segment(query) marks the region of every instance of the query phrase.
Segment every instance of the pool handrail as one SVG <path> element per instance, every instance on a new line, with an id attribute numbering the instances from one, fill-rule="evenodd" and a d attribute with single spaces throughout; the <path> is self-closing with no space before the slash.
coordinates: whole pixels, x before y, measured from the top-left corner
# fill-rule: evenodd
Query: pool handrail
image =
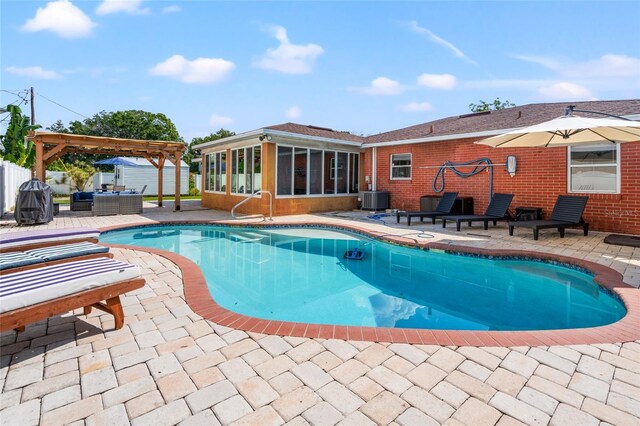
<path id="1" fill-rule="evenodd" d="M 248 197 L 233 206 L 231 210 L 231 216 L 235 219 L 240 219 L 256 217 L 262 217 L 264 221 L 268 220 L 273 221 L 272 210 L 272 203 L 273 197 L 271 192 L 266 190 L 260 190 L 255 192 Z M 235 214 L 235 209 L 248 201 L 254 197 L 265 193 L 269 195 L 269 218 L 267 219 L 265 215 L 263 214 L 238 217 Z"/>

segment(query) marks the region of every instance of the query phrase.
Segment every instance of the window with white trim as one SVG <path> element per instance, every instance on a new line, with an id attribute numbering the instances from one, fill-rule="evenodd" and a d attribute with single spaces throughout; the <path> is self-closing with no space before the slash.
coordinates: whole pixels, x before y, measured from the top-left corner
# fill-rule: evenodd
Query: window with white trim
<path id="1" fill-rule="evenodd" d="M 261 189 L 261 146 L 256 146 L 231 150 L 231 193 L 236 194 L 251 194 Z"/>
<path id="2" fill-rule="evenodd" d="M 309 148 L 278 145 L 276 149 L 277 156 L 276 177 L 276 195 L 281 196 L 319 196 L 323 194 L 332 195 L 339 195 L 359 192 L 359 153 L 351 153 L 340 151 L 313 149 Z"/>
<path id="3" fill-rule="evenodd" d="M 411 179 L 411 170 L 412 156 L 409 152 L 404 154 L 392 154 L 390 164 L 391 164 L 390 177 L 393 180 L 402 180 Z"/>
<path id="4" fill-rule="evenodd" d="M 574 193 L 619 193 L 620 171 L 620 159 L 619 144 L 611 145 L 568 146 L 568 172 L 569 192 Z"/>
<path id="5" fill-rule="evenodd" d="M 205 155 L 205 191 L 222 192 L 226 192 L 226 151 L 212 153 Z"/>

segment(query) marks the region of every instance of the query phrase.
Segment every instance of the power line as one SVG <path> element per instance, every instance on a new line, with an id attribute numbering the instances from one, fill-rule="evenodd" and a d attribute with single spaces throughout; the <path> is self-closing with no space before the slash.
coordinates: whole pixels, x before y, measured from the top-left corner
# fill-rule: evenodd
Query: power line
<path id="1" fill-rule="evenodd" d="M 54 104 L 62 108 L 80 116 L 86 119 L 90 119 L 90 117 L 88 117 L 63 105 L 57 102 L 50 99 L 38 92 L 36 92 L 37 95 Z"/>

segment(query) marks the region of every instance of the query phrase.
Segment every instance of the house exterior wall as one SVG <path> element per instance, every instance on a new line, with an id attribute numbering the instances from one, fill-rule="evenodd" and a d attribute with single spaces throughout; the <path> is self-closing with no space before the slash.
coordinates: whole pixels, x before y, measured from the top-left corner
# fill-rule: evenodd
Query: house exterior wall
<path id="1" fill-rule="evenodd" d="M 287 198 L 276 198 L 276 143 L 262 143 L 262 190 L 271 192 L 273 196 L 273 216 L 279 215 L 302 214 L 316 212 L 336 210 L 349 210 L 357 207 L 357 195 L 320 197 L 305 197 L 299 196 Z M 234 205 L 247 198 L 247 196 L 230 194 L 230 172 L 227 173 L 226 194 L 202 191 L 202 205 L 207 208 L 230 211 Z M 269 215 L 269 197 L 266 193 L 249 201 L 238 208 L 236 212 L 244 214 L 258 214 Z M 202 185 L 203 189 L 207 171 L 203 171 Z M 231 149 L 227 149 L 227 162 L 231 157 Z M 207 164 L 204 159 L 205 152 L 203 152 L 203 164 Z M 210 151 L 215 153 L 220 149 Z M 227 167 L 228 171 L 232 169 Z"/>
<path id="2" fill-rule="evenodd" d="M 419 210 L 420 196 L 438 194 L 431 188 L 438 168 L 419 168 L 423 166 L 440 166 L 444 161 L 463 162 L 485 157 L 490 158 L 493 163 L 504 164 L 507 155 L 515 155 L 517 159 L 517 171 L 514 177 L 508 175 L 504 166 L 494 167 L 493 192 L 516 194 L 510 208 L 521 206 L 543 207 L 544 218 L 548 218 L 558 195 L 568 194 L 567 159 L 567 148 L 494 148 L 474 144 L 472 139 L 418 144 L 377 147 L 377 191 L 390 191 L 390 207 L 404 210 Z M 621 181 L 619 194 L 602 194 L 588 193 L 589 199 L 584 215 L 585 220 L 590 223 L 591 229 L 610 232 L 640 234 L 640 142 L 621 143 L 620 154 L 620 169 Z M 447 170 L 445 191 L 458 191 L 460 196 L 470 196 L 474 198 L 474 209 L 476 214 L 483 213 L 489 202 L 489 172 L 464 179 Z M 390 180 L 390 162 L 391 154 L 412 153 L 412 176 L 410 180 Z M 365 151 L 363 165 L 365 175 L 371 176 L 371 162 L 372 148 Z"/>

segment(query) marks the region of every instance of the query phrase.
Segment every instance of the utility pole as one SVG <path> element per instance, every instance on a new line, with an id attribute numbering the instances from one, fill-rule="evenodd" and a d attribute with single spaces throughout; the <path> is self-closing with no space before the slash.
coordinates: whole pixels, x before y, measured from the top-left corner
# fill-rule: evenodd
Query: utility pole
<path id="1" fill-rule="evenodd" d="M 32 87 L 30 87 L 30 97 L 31 117 L 31 125 L 35 125 L 35 115 L 34 96 L 34 88 Z"/>

